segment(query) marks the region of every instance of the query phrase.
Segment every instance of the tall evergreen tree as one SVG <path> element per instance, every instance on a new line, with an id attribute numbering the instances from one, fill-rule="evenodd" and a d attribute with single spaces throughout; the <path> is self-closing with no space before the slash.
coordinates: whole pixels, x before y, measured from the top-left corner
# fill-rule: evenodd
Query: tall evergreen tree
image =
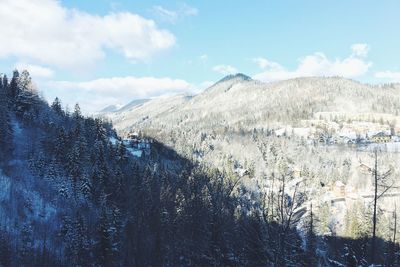
<path id="1" fill-rule="evenodd" d="M 64 111 L 63 113 L 61 102 L 58 97 L 56 97 L 53 102 L 51 106 L 52 108 L 56 113 L 56 114 L 60 115 L 64 115 Z"/>
<path id="2" fill-rule="evenodd" d="M 0 84 L 0 161 L 10 158 L 10 155 L 12 151 L 13 136 L 12 135 L 12 129 L 10 121 L 10 112 L 8 102 L 8 98 L 6 92 L 6 87 L 2 81 Z"/>
<path id="3" fill-rule="evenodd" d="M 19 74 L 18 70 L 14 70 L 13 73 L 13 75 L 10 82 L 9 86 L 7 87 L 8 89 L 8 94 L 10 98 L 14 100 L 18 94 L 19 89 L 18 86 Z"/>

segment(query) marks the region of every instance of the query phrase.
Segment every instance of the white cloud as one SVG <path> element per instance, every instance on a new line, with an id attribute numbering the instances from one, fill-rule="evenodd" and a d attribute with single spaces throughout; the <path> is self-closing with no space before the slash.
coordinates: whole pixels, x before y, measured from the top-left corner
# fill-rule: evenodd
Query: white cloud
<path id="1" fill-rule="evenodd" d="M 295 70 L 289 70 L 277 63 L 269 61 L 264 58 L 258 58 L 254 60 L 264 71 L 255 75 L 254 78 L 264 81 L 273 81 L 293 78 L 298 77 L 321 76 L 340 76 L 350 78 L 358 77 L 364 75 L 372 65 L 372 63 L 368 62 L 363 58 L 367 56 L 368 49 L 367 45 L 356 44 L 352 46 L 352 54 L 344 59 L 329 59 L 324 53 L 318 52 L 299 59 L 299 64 Z"/>
<path id="2" fill-rule="evenodd" d="M 197 8 L 192 7 L 184 3 L 184 4 L 181 5 L 180 9 L 180 13 L 181 13 L 185 16 L 197 16 L 199 12 Z"/>
<path id="3" fill-rule="evenodd" d="M 218 65 L 213 67 L 213 71 L 217 72 L 224 75 L 234 74 L 238 72 L 236 68 L 230 65 Z"/>
<path id="4" fill-rule="evenodd" d="M 157 52 L 170 48 L 175 42 L 175 37 L 168 31 L 159 29 L 154 21 L 146 19 L 138 15 L 126 12 L 111 13 L 103 16 L 90 14 L 79 10 L 63 7 L 59 1 L 53 0 L 2 0 L 0 14 L 0 25 L 5 25 L 0 36 L 0 58 L 13 56 L 22 61 L 27 62 L 32 61 L 42 64 L 64 68 L 77 68 L 91 66 L 106 56 L 106 49 L 110 49 L 120 53 L 130 60 L 147 60 Z"/>
<path id="5" fill-rule="evenodd" d="M 26 70 L 28 71 L 33 78 L 49 78 L 53 76 L 54 72 L 52 69 L 45 67 L 37 65 L 22 63 L 20 62 L 15 65 L 15 68 L 19 70 L 19 71 Z"/>
<path id="6" fill-rule="evenodd" d="M 206 54 L 204 54 L 200 56 L 200 60 L 203 61 L 207 61 L 208 59 L 208 55 Z"/>
<path id="7" fill-rule="evenodd" d="M 363 43 L 359 43 L 357 44 L 353 44 L 351 47 L 352 50 L 354 55 L 356 56 L 365 57 L 368 55 L 369 50 L 369 46 L 367 44 Z"/>
<path id="8" fill-rule="evenodd" d="M 375 77 L 377 78 L 389 80 L 387 81 L 391 82 L 400 82 L 400 72 L 386 71 L 381 71 L 383 72 L 379 72 L 375 73 Z"/>
<path id="9" fill-rule="evenodd" d="M 276 70 L 281 70 L 282 68 L 282 66 L 277 63 L 268 60 L 268 59 L 260 57 L 256 58 L 254 58 L 253 61 L 262 69 L 270 68 Z"/>
<path id="10" fill-rule="evenodd" d="M 152 8 L 152 12 L 158 17 L 162 20 L 171 23 L 176 23 L 180 20 L 184 19 L 186 17 L 194 16 L 198 15 L 198 9 L 197 9 L 186 4 L 181 4 L 179 8 L 175 10 L 171 10 L 159 5 L 153 6 Z"/>
<path id="11" fill-rule="evenodd" d="M 145 77 L 138 77 L 129 76 L 123 77 L 104 78 L 83 82 L 57 81 L 51 81 L 46 84 L 47 90 L 46 90 L 50 97 L 60 96 L 71 106 L 78 101 L 88 112 L 95 112 L 108 105 L 117 103 L 122 104 L 134 99 L 149 98 L 161 95 L 187 92 L 192 90 L 192 85 L 185 81 L 180 79 Z"/>
<path id="12" fill-rule="evenodd" d="M 158 6 L 153 6 L 152 10 L 155 13 L 161 18 L 169 22 L 174 23 L 178 20 L 178 13 L 175 11 L 169 10 L 161 6 L 157 5 Z"/>

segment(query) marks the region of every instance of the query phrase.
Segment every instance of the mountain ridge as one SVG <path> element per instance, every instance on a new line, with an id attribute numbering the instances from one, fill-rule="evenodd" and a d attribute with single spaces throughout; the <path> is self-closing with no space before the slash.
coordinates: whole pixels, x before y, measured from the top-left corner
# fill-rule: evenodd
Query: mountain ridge
<path id="1" fill-rule="evenodd" d="M 353 80 L 339 77 L 306 77 L 268 83 L 263 83 L 256 80 L 240 79 L 235 81 L 235 76 L 228 76 L 222 82 L 218 82 L 200 93 L 189 98 L 173 96 L 161 99 L 157 98 L 149 100 L 144 105 L 133 108 L 129 111 L 106 114 L 115 124 L 118 130 L 126 131 L 137 123 L 149 125 L 156 121 L 160 124 L 170 121 L 183 127 L 197 127 L 201 125 L 208 128 L 205 119 L 213 121 L 220 127 L 244 122 L 250 128 L 259 128 L 278 123 L 285 124 L 312 118 L 315 112 L 359 112 L 370 113 L 374 112 L 400 114 L 400 108 L 398 104 L 400 98 L 398 86 L 393 84 L 379 86 L 361 83 Z M 168 108 L 162 107 L 161 103 L 168 106 Z M 143 120 L 147 115 L 149 119 Z"/>
<path id="2" fill-rule="evenodd" d="M 303 77 L 298 77 L 284 80 L 267 82 L 263 82 L 252 78 L 246 75 L 241 73 L 231 74 L 224 77 L 219 80 L 212 85 L 206 88 L 201 92 L 195 95 L 190 95 L 194 98 L 207 92 L 215 90 L 216 87 L 227 86 L 222 90 L 225 92 L 229 91 L 233 86 L 242 83 L 251 82 L 251 83 L 264 85 L 266 87 L 283 86 L 286 84 L 328 81 L 339 81 L 337 82 L 352 84 L 358 86 L 360 85 L 371 88 L 396 88 L 400 89 L 400 83 L 375 84 L 365 83 L 355 80 L 338 76 L 324 77 L 317 76 Z M 135 99 L 123 106 L 118 108 L 111 109 L 117 105 L 110 105 L 102 109 L 97 113 L 115 113 L 127 111 L 130 109 L 143 104 L 147 102 L 150 102 L 161 97 L 156 97 L 149 99 Z M 173 97 L 181 94 L 169 96 L 167 97 Z M 107 108 L 108 109 L 112 110 L 107 112 Z"/>

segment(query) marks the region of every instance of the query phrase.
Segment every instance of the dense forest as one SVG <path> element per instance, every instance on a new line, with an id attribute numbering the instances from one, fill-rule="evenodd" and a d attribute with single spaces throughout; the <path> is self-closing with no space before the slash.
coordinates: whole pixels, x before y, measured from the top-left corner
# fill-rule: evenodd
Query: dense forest
<path id="1" fill-rule="evenodd" d="M 157 141 L 152 144 L 150 156 L 140 158 L 132 157 L 110 123 L 101 119 L 83 116 L 77 104 L 72 112 L 62 107 L 61 101 L 57 99 L 50 105 L 39 96 L 27 71 L 14 71 L 11 78 L 1 77 L 0 90 L 0 266 L 351 266 L 366 265 L 369 260 L 370 241 L 367 235 L 352 239 L 316 235 L 320 221 L 311 210 L 305 217 L 298 209 L 308 197 L 299 191 L 286 189 L 294 174 L 288 172 L 275 178 L 280 183 L 280 191 L 258 194 L 245 187 L 233 173 L 219 170 L 192 161 Z M 398 265 L 397 246 L 379 239 L 375 261 L 391 266 Z"/>

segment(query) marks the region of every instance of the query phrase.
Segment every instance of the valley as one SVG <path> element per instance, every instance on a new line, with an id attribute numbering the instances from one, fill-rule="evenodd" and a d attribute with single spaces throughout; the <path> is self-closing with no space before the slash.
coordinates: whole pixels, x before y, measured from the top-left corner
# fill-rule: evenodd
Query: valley
<path id="1" fill-rule="evenodd" d="M 390 170 L 391 174 L 387 182 L 392 188 L 385 193 L 379 201 L 379 211 L 382 215 L 382 227 L 379 234 L 382 238 L 390 238 L 390 232 L 386 231 L 393 222 L 394 207 L 400 200 L 398 186 L 400 151 L 400 104 L 399 86 L 395 84 L 373 86 L 338 77 L 324 78 L 301 78 L 273 83 L 262 83 L 240 73 L 226 77 L 197 95 L 182 95 L 145 101 L 124 110 L 103 114 L 113 122 L 118 132 L 123 135 L 133 132 L 160 141 L 201 165 L 218 168 L 229 175 L 233 181 L 240 181 L 235 194 L 242 195 L 241 187 L 256 199 L 282 189 L 282 175 L 288 176 L 287 192 L 290 197 L 296 189 L 307 198 L 298 209 L 303 210 L 302 217 L 308 218 L 311 204 L 315 214 L 321 221 L 318 234 L 339 235 L 355 238 L 360 234 L 356 231 L 349 229 L 350 225 L 362 222 L 372 206 L 374 193 L 374 151 L 378 152 L 379 171 Z M 358 218 L 350 218 L 353 213 L 359 213 Z"/>

